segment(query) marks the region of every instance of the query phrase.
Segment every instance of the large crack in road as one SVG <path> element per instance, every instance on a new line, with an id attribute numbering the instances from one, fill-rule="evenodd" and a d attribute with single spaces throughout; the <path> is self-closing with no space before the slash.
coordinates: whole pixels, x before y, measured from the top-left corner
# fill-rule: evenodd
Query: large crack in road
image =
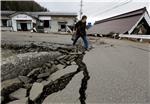
<path id="1" fill-rule="evenodd" d="M 84 77 L 81 80 L 81 86 L 79 90 L 80 97 L 79 98 L 81 104 L 86 104 L 86 91 L 89 78 L 90 80 L 89 72 L 88 72 L 86 64 L 83 61 L 83 59 L 85 54 L 82 54 L 77 57 L 75 61 L 78 66 L 77 70 L 76 71 L 65 75 L 61 77 L 55 81 L 54 82 L 50 82 L 49 84 L 44 87 L 43 92 L 38 99 L 34 102 L 30 100 L 29 99 L 29 104 L 42 104 L 42 103 L 46 97 L 61 90 L 65 89 L 65 88 L 76 74 L 77 74 L 81 71 L 83 71 L 83 73 Z"/>
<path id="2" fill-rule="evenodd" d="M 79 99 L 81 103 L 82 104 L 86 104 L 86 92 L 88 81 L 90 78 L 89 73 L 85 64 L 85 68 L 83 74 L 84 76 L 82 80 L 80 89 L 79 90 L 80 95 Z"/>

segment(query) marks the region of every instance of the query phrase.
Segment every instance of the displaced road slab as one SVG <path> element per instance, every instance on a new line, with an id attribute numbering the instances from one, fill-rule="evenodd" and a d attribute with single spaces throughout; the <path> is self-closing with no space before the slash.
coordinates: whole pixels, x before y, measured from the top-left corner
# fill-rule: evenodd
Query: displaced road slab
<path id="1" fill-rule="evenodd" d="M 42 104 L 53 104 L 57 103 L 55 104 L 65 103 L 74 104 L 79 103 L 79 97 L 80 97 L 79 93 L 79 89 L 81 85 L 81 80 L 83 76 L 83 75 L 81 72 L 79 73 L 73 77 L 73 78 L 66 87 L 66 88 L 61 91 L 59 91 L 50 95 L 44 100 Z"/>

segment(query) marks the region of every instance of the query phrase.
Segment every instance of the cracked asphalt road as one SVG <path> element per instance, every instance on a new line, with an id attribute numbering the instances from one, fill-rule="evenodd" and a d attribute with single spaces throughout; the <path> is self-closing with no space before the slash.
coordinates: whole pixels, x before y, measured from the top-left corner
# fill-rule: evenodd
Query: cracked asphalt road
<path id="1" fill-rule="evenodd" d="M 150 59 L 149 61 L 150 55 L 150 48 L 149 44 L 145 43 L 139 43 L 126 40 L 118 40 L 103 38 L 92 38 L 91 40 L 93 44 L 94 47 L 95 48 L 85 54 L 84 59 L 84 61 L 87 67 L 88 73 L 89 71 L 90 78 L 87 82 L 87 88 L 85 92 L 86 96 L 86 98 L 85 102 L 88 104 L 149 104 L 150 102 Z M 65 35 L 61 36 L 61 35 L 42 34 L 38 34 L 16 33 L 2 32 L 2 41 L 15 41 L 21 43 L 25 41 L 27 42 L 30 41 L 35 41 L 39 42 L 40 41 L 60 43 L 67 44 L 71 44 L 70 36 Z M 64 90 L 62 90 L 63 94 L 57 93 L 55 93 L 49 96 L 46 100 L 46 102 L 53 103 L 59 103 L 61 102 L 58 102 L 57 98 L 53 99 L 53 102 L 51 102 L 52 100 L 51 99 L 57 96 L 62 103 L 63 103 L 63 99 L 67 99 L 69 103 L 80 103 L 79 99 L 80 95 L 79 96 L 79 91 L 83 77 L 83 73 L 78 73 L 67 86 Z M 103 41 L 107 43 L 105 44 L 101 44 L 98 42 Z"/>

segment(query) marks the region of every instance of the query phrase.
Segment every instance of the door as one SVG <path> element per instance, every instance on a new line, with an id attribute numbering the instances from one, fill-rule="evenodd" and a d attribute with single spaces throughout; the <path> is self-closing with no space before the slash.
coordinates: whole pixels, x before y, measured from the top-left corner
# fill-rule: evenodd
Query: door
<path id="1" fill-rule="evenodd" d="M 20 23 L 21 25 L 21 30 L 23 31 L 27 31 L 28 30 L 27 27 L 27 23 Z"/>

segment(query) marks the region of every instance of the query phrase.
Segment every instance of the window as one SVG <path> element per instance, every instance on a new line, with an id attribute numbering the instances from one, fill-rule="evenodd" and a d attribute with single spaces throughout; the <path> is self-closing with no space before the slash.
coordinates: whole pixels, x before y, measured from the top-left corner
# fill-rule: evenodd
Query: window
<path id="1" fill-rule="evenodd" d="M 66 30 L 66 26 L 67 22 L 58 22 L 59 27 L 58 31 L 65 32 Z"/>
<path id="2" fill-rule="evenodd" d="M 7 27 L 7 21 L 8 20 L 4 19 L 2 21 L 2 26 Z"/>
<path id="3" fill-rule="evenodd" d="M 21 26 L 20 23 L 17 23 L 17 30 L 21 30 Z"/>
<path id="4" fill-rule="evenodd" d="M 11 27 L 12 25 L 12 24 L 11 20 L 8 20 L 7 23 L 8 27 Z"/>
<path id="5" fill-rule="evenodd" d="M 44 20 L 44 27 L 46 28 L 50 27 L 49 24 L 49 20 Z"/>
<path id="6" fill-rule="evenodd" d="M 31 28 L 31 23 L 27 23 L 27 30 L 30 30 Z"/>
<path id="7" fill-rule="evenodd" d="M 65 23 L 64 25 L 63 23 L 61 26 L 61 29 L 65 29 L 66 27 Z"/>

